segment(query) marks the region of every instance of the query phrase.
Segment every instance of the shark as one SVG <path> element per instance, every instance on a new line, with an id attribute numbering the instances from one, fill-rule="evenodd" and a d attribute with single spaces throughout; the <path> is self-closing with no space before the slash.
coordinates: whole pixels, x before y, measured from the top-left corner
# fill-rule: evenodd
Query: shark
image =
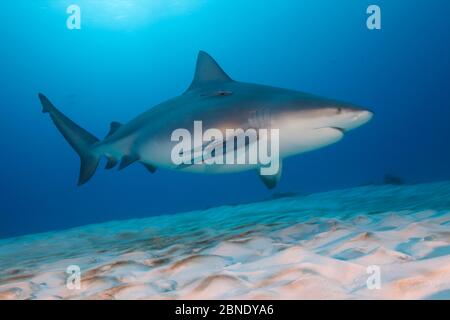
<path id="1" fill-rule="evenodd" d="M 102 141 L 75 123 L 53 105 L 51 101 L 41 92 L 38 96 L 44 113 L 48 113 L 55 126 L 79 156 L 81 162 L 78 181 L 78 185 L 83 185 L 93 176 L 102 158 L 106 158 L 106 170 L 117 166 L 120 171 L 134 163 L 142 163 L 152 174 L 159 168 L 189 172 L 211 174 L 230 173 L 256 169 L 260 164 L 204 164 L 180 165 L 174 163 L 171 154 L 176 142 L 171 139 L 171 134 L 180 127 L 193 131 L 195 121 L 201 121 L 204 128 L 217 128 L 223 131 L 227 128 L 258 129 L 279 129 L 279 150 L 280 164 L 276 173 L 269 175 L 259 175 L 267 188 L 274 189 L 282 176 L 282 160 L 288 157 L 318 149 L 338 142 L 350 131 L 369 122 L 373 116 L 373 112 L 365 108 L 353 104 L 298 91 L 264 85 L 234 81 L 208 53 L 201 50 L 198 54 L 193 81 L 184 93 L 178 96 L 154 106 L 127 123 L 111 122 L 109 131 Z M 216 143 L 225 145 L 228 141 L 224 140 Z"/>

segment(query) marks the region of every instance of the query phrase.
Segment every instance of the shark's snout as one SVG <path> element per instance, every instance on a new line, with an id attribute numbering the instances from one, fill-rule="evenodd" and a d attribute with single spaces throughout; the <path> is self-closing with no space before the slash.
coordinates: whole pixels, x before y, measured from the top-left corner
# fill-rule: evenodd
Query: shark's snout
<path id="1" fill-rule="evenodd" d="M 372 119 L 373 115 L 374 115 L 372 111 L 366 110 L 362 111 L 361 110 L 357 116 L 357 120 L 362 121 L 363 121 L 363 124 L 368 122 Z"/>
<path id="2" fill-rule="evenodd" d="M 359 127 L 365 124 L 371 120 L 373 116 L 373 112 L 363 109 L 354 109 L 347 112 L 347 116 L 343 119 L 342 118 L 342 123 L 339 127 L 345 130 L 346 131 L 354 129 Z"/>
<path id="3" fill-rule="evenodd" d="M 352 130 L 361 126 L 365 124 L 371 120 L 373 116 L 373 112 L 369 111 L 369 110 L 357 107 L 340 106 L 335 108 L 336 114 L 329 117 L 329 124 L 328 126 L 339 130 L 343 133 Z"/>

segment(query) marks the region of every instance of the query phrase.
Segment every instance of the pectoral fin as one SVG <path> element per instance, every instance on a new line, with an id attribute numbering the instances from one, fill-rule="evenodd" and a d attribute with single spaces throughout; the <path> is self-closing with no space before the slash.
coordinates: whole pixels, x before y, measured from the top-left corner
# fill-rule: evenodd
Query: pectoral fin
<path id="1" fill-rule="evenodd" d="M 281 178 L 282 172 L 282 161 L 280 160 L 278 172 L 274 175 L 262 175 L 259 170 L 258 172 L 259 176 L 260 177 L 262 181 L 268 189 L 274 189 Z"/>

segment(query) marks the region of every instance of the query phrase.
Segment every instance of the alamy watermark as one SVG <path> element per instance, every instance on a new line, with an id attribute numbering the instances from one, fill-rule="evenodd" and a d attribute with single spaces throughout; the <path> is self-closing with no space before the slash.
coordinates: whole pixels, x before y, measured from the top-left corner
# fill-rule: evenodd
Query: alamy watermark
<path id="1" fill-rule="evenodd" d="M 381 9 L 379 5 L 372 4 L 367 7 L 366 14 L 369 15 L 366 21 L 366 25 L 369 30 L 381 30 Z M 81 30 L 81 9 L 79 5 L 75 4 L 72 4 L 67 7 L 66 12 L 69 16 L 66 21 L 66 25 L 69 30 Z"/>
<path id="2" fill-rule="evenodd" d="M 189 130 L 182 128 L 177 129 L 172 132 L 171 137 L 171 142 L 179 142 L 172 148 L 171 159 L 174 164 L 180 166 L 186 166 L 203 164 L 204 165 L 260 165 L 260 175 L 274 175 L 278 173 L 280 165 L 279 136 L 279 129 L 247 129 L 245 130 L 241 128 L 220 130 L 216 128 L 210 128 L 203 132 L 203 126 L 202 121 L 194 121 L 194 131 L 192 135 Z"/>
<path id="3" fill-rule="evenodd" d="M 73 5 L 68 6 L 66 10 L 66 13 L 70 15 L 69 16 L 66 21 L 66 25 L 69 30 L 80 30 L 81 28 L 81 7 L 75 4 L 71 4 Z"/>
<path id="4" fill-rule="evenodd" d="M 67 267 L 66 272 L 68 276 L 66 280 L 66 285 L 67 289 L 72 290 L 80 290 L 81 288 L 81 270 L 79 266 L 77 265 L 71 265 Z"/>
<path id="5" fill-rule="evenodd" d="M 368 289 L 371 290 L 377 290 L 381 289 L 381 268 L 377 265 L 372 265 L 367 267 L 366 271 L 369 276 L 367 279 L 366 284 Z"/>
<path id="6" fill-rule="evenodd" d="M 366 13 L 370 16 L 367 18 L 366 24 L 368 29 L 371 30 L 381 30 L 381 8 L 377 5 L 370 5 L 367 9 Z"/>

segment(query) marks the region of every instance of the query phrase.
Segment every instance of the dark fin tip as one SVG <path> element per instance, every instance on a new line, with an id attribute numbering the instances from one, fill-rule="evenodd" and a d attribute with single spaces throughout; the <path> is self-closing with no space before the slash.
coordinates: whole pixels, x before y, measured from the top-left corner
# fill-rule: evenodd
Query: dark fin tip
<path id="1" fill-rule="evenodd" d="M 52 105 L 48 98 L 44 95 L 44 94 L 40 93 L 38 95 L 40 101 L 42 105 L 42 112 L 44 113 L 48 113 L 50 108 L 52 107 Z"/>
<path id="2" fill-rule="evenodd" d="M 110 158 L 109 157 L 106 165 L 105 168 L 107 170 L 109 170 L 113 168 L 117 165 L 118 161 L 115 158 L 111 157 Z"/>
<path id="3" fill-rule="evenodd" d="M 156 172 L 157 168 L 154 166 L 149 164 L 143 163 L 142 163 L 147 170 L 151 173 L 152 173 L 152 174 Z"/>
<path id="4" fill-rule="evenodd" d="M 139 160 L 139 156 L 133 155 L 125 155 L 127 156 L 123 156 L 120 164 L 118 170 L 122 170 L 135 162 Z"/>

